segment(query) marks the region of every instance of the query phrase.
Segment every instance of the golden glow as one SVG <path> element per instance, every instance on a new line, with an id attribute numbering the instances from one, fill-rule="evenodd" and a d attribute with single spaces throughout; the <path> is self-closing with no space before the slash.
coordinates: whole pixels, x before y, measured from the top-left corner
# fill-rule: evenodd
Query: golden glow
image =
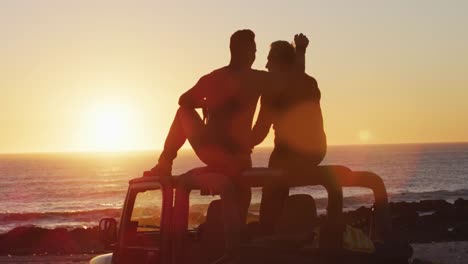
<path id="1" fill-rule="evenodd" d="M 132 115 L 131 110 L 121 105 L 113 104 L 104 104 L 100 105 L 97 105 L 89 109 L 85 118 L 85 130 L 87 131 L 84 140 L 91 150 L 96 151 L 110 151 L 123 150 L 129 148 L 130 138 L 132 129 L 135 129 L 132 123 Z"/>
<path id="2" fill-rule="evenodd" d="M 444 1 L 426 0 L 424 8 L 412 1 L 350 1 L 341 3 L 310 1 L 300 1 L 285 8 L 267 1 L 216 1 L 205 7 L 197 1 L 189 1 L 182 6 L 176 1 L 115 1 L 111 0 L 89 1 L 0 1 L 0 36 L 7 41 L 0 42 L 0 125 L 0 152 L 29 152 L 146 149 L 161 149 L 177 108 L 178 97 L 197 82 L 201 76 L 229 63 L 229 37 L 236 29 L 251 28 L 256 34 L 257 54 L 253 68 L 264 70 L 271 41 L 290 40 L 300 30 L 312 39 L 306 58 L 306 72 L 317 79 L 322 95 L 321 105 L 328 145 L 468 141 L 468 116 L 467 91 L 468 75 L 468 35 L 466 31 L 468 1 Z M 271 132 L 262 146 L 272 146 L 274 137 Z M 212 23 L 222 17 L 223 23 Z"/>
<path id="3" fill-rule="evenodd" d="M 366 143 L 370 141 L 372 138 L 372 136 L 370 132 L 368 131 L 370 130 L 362 130 L 360 131 L 359 132 L 359 138 L 362 143 Z"/>

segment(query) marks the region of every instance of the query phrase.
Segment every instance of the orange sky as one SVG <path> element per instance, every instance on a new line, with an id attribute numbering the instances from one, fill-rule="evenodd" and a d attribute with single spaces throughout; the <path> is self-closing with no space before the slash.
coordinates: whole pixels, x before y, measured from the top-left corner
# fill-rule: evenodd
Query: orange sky
<path id="1" fill-rule="evenodd" d="M 317 78 L 322 94 L 322 105 L 329 144 L 342 144 L 468 141 L 468 90 L 468 37 L 466 33 L 468 1 L 397 1 L 378 3 L 372 1 L 320 3 L 313 1 L 293 1 L 284 6 L 276 3 L 245 1 L 237 1 L 227 4 L 221 1 L 195 1 L 191 3 L 159 3 L 155 1 L 85 1 L 20 0 L 0 2 L 0 124 L 0 152 L 33 152 L 141 149 L 157 149 L 161 147 L 177 105 L 178 96 L 196 82 L 200 76 L 229 62 L 229 35 L 237 29 L 248 28 L 255 30 L 258 50 L 254 68 L 264 69 L 269 43 L 279 39 L 291 40 L 294 33 L 303 32 L 309 36 L 311 44 L 307 54 L 307 72 Z M 271 145 L 271 136 L 264 145 Z"/>

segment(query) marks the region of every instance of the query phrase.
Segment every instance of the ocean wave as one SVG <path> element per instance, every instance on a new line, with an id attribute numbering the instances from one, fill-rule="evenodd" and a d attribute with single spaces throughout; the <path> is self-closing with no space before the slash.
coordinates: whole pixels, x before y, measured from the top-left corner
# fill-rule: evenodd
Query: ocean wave
<path id="1" fill-rule="evenodd" d="M 0 213 L 0 223 L 23 222 L 53 221 L 62 220 L 66 219 L 69 221 L 97 221 L 104 217 L 111 217 L 118 218 L 121 213 L 121 209 L 107 208 L 109 209 L 101 209 L 85 211 L 79 211 L 57 212 L 41 212 L 19 213 Z"/>
<path id="2" fill-rule="evenodd" d="M 411 192 L 407 192 L 389 193 L 389 202 L 399 202 L 403 201 L 408 202 L 418 202 L 422 200 L 445 200 L 449 202 L 452 202 L 459 198 L 468 198 L 468 189 L 460 189 L 456 190 L 441 190 L 429 191 Z M 374 203 L 374 199 L 373 194 L 362 194 L 360 195 L 356 195 L 344 197 L 344 208 L 347 210 L 355 209 L 361 206 L 370 206 Z M 323 197 L 315 199 L 318 208 L 326 208 L 327 203 L 328 199 Z"/>
<path id="3" fill-rule="evenodd" d="M 63 220 L 96 221 L 103 217 L 113 217 L 118 218 L 121 213 L 121 208 L 106 208 L 104 209 L 83 210 L 73 211 L 45 212 L 4 213 L 0 213 L 0 223 L 23 222 L 27 222 Z M 452 202 L 458 198 L 468 198 L 468 189 L 460 189 L 458 190 L 442 190 L 432 191 L 412 192 L 390 193 L 389 198 L 390 202 L 397 202 L 401 201 L 412 202 L 417 202 L 423 200 L 440 199 Z M 345 209 L 353 209 L 360 206 L 372 205 L 374 201 L 374 198 L 372 194 L 360 194 L 344 197 L 344 205 Z M 319 196 L 315 198 L 318 207 L 326 207 L 328 198 Z M 310 194 L 314 196 L 313 190 Z M 105 204 L 110 206 L 112 204 Z"/>
<path id="4" fill-rule="evenodd" d="M 458 189 L 456 190 L 436 190 L 432 191 L 410 192 L 406 192 L 390 193 L 389 196 L 391 201 L 415 201 L 431 199 L 440 199 L 449 201 L 453 201 L 459 198 L 464 198 L 468 197 L 468 189 Z"/>

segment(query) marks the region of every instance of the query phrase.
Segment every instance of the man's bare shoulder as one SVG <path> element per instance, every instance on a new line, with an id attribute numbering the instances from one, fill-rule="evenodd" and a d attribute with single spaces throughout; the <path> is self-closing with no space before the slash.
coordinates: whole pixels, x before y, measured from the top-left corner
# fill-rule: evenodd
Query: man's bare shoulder
<path id="1" fill-rule="evenodd" d="M 226 74 L 229 70 L 229 67 L 227 66 L 226 66 L 216 69 L 205 75 L 203 77 L 207 76 L 208 77 L 213 77 Z"/>
<path id="2" fill-rule="evenodd" d="M 227 66 L 226 66 L 219 68 L 212 71 L 200 77 L 200 81 L 207 84 L 210 83 L 212 83 L 225 77 L 228 72 L 229 71 Z"/>
<path id="3" fill-rule="evenodd" d="M 306 73 L 303 74 L 305 80 L 307 80 L 309 82 L 317 83 L 317 81 L 314 77 L 309 75 Z"/>
<path id="4" fill-rule="evenodd" d="M 318 88 L 318 84 L 317 80 L 313 77 L 305 73 L 301 73 L 299 77 L 297 78 L 300 78 L 302 83 L 307 86 L 310 87 Z"/>
<path id="5" fill-rule="evenodd" d="M 217 69 L 214 70 L 210 73 L 208 74 L 215 74 L 224 73 L 228 71 L 229 71 L 229 66 L 224 66 L 222 67 L 221 67 Z"/>
<path id="6" fill-rule="evenodd" d="M 313 98 L 320 100 L 321 96 L 321 94 L 320 90 L 318 86 L 317 80 L 313 77 L 309 75 L 304 73 L 303 78 L 304 78 L 304 82 L 309 90 L 312 94 Z"/>

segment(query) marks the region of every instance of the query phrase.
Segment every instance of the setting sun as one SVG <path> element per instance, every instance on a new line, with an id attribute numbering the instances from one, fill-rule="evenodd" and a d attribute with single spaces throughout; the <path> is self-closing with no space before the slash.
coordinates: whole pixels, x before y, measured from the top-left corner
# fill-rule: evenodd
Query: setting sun
<path id="1" fill-rule="evenodd" d="M 132 127 L 134 127 L 132 115 L 131 111 L 127 107 L 115 104 L 115 105 L 110 104 L 108 105 L 102 104 L 104 105 L 98 105 L 88 110 L 86 128 L 87 134 L 85 140 L 92 146 L 94 151 L 109 151 L 122 150 L 131 147 L 129 143 L 131 136 Z"/>
<path id="2" fill-rule="evenodd" d="M 359 138 L 362 143 L 367 143 L 371 138 L 371 132 L 370 134 L 369 130 L 362 130 L 360 131 L 359 132 Z"/>
<path id="3" fill-rule="evenodd" d="M 468 264 L 468 59 L 468 1 L 415 0 L 375 1 L 128 1 L 0 0 L 0 263 L 148 264 L 273 263 L 423 263 Z"/>

